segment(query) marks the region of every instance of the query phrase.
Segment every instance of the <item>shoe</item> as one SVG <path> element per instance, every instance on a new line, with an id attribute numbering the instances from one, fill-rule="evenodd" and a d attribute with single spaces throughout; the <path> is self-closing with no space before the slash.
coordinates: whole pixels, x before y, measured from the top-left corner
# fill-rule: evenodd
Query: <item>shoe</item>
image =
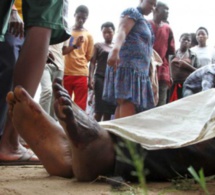
<path id="1" fill-rule="evenodd" d="M 27 148 L 25 153 L 23 153 L 23 154 L 19 159 L 15 160 L 5 161 L 7 160 L 0 160 L 0 166 L 12 166 L 27 165 L 41 165 L 41 163 L 37 156 L 34 154 L 32 150 L 28 149 Z"/>
<path id="2" fill-rule="evenodd" d="M 19 137 L 19 142 L 26 148 L 30 148 L 28 144 L 26 143 L 22 137 Z"/>

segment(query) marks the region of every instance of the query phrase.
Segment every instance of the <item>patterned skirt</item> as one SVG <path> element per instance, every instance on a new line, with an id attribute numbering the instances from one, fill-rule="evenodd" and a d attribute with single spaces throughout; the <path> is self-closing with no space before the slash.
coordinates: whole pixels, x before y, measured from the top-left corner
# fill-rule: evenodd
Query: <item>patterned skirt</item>
<path id="1" fill-rule="evenodd" d="M 145 72 L 141 72 L 129 67 L 118 67 L 116 71 L 117 72 L 114 72 L 113 67 L 107 66 L 106 70 L 104 87 L 103 94 L 103 99 L 108 102 L 112 103 L 116 103 L 117 98 L 118 99 L 123 99 L 131 101 L 136 107 L 138 112 L 142 112 L 142 111 L 150 109 L 154 107 L 154 99 L 152 87 L 149 75 L 148 76 Z"/>

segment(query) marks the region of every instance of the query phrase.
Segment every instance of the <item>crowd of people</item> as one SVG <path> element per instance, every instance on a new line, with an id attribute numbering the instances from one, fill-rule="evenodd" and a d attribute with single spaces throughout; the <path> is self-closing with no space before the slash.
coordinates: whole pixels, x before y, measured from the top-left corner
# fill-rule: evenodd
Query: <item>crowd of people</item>
<path id="1" fill-rule="evenodd" d="M 67 177 L 75 176 L 80 180 L 84 181 L 93 179 L 100 174 L 119 175 L 131 180 L 131 168 L 117 161 L 114 145 L 124 140 L 103 129 L 97 122 L 128 117 L 169 103 L 193 94 L 215 87 L 214 79 L 215 75 L 215 49 L 207 46 L 208 32 L 205 27 L 198 28 L 195 34 L 196 40 L 191 33 L 183 33 L 180 38 L 180 46 L 176 51 L 174 34 L 168 21 L 169 8 L 167 4 L 156 0 L 140 0 L 137 7 L 124 9 L 121 15 L 115 39 L 115 27 L 113 23 L 108 21 L 101 24 L 101 32 L 105 41 L 95 43 L 92 35 L 84 26 L 90 13 L 86 5 L 79 5 L 74 12 L 75 22 L 70 31 L 67 25 L 67 15 L 68 1 L 46 1 L 41 9 L 40 3 L 27 0 L 1 0 L 0 5 L 0 127 L 0 165 L 37 164 L 43 164 L 47 171 L 52 175 Z M 149 152 L 146 163 L 151 172 L 149 178 L 160 179 L 167 179 L 176 175 L 168 167 L 163 174 L 161 170 L 162 165 L 173 163 L 175 170 L 185 175 L 187 162 L 178 169 L 175 160 L 178 154 L 185 156 L 198 152 L 198 147 L 204 147 L 204 151 L 213 143 L 213 139 L 198 145 L 176 150 Z M 41 83 L 40 108 L 33 100 L 36 91 L 39 83 Z M 94 114 L 90 116 L 86 115 L 87 99 L 91 105 L 94 100 Z M 189 161 L 198 167 L 202 166 L 196 161 L 201 158 L 202 152 Z M 205 162 L 204 166 L 208 174 L 214 173 L 214 169 Z M 157 157 L 163 155 L 167 158 L 159 165 L 155 163 Z M 139 154 L 142 156 L 145 151 L 137 144 Z M 145 17 L 153 12 L 153 19 L 148 21 Z M 26 146 L 20 142 L 20 138 L 24 139 Z M 88 97 L 88 90 L 92 90 L 91 97 Z M 206 151 L 204 158 L 210 156 Z M 154 95 L 156 90 L 159 96 Z M 156 63 L 160 65 L 154 67 Z M 156 84 L 152 85 L 153 80 Z M 197 45 L 193 44 L 194 40 Z M 182 163 L 179 159 L 178 163 Z"/>

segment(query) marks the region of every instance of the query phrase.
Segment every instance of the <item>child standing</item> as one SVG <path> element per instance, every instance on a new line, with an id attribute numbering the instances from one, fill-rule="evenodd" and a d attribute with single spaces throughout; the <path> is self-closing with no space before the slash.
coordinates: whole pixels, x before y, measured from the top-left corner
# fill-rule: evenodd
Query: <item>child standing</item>
<path id="1" fill-rule="evenodd" d="M 107 22 L 103 24 L 102 23 L 101 29 L 103 36 L 104 40 L 105 41 L 100 43 L 96 43 L 94 47 L 94 54 L 91 60 L 90 65 L 89 84 L 89 88 L 94 89 L 95 101 L 95 113 L 94 118 L 98 121 L 104 120 L 109 120 L 111 119 L 111 115 L 114 114 L 115 110 L 115 105 L 113 104 L 107 103 L 106 101 L 102 100 L 103 89 L 104 85 L 105 74 L 107 62 L 108 55 L 113 46 L 113 42 L 112 42 L 115 30 L 114 24 L 111 22 Z M 94 83 L 93 80 L 93 74 L 94 76 Z M 94 74 L 95 71 L 95 76 Z"/>

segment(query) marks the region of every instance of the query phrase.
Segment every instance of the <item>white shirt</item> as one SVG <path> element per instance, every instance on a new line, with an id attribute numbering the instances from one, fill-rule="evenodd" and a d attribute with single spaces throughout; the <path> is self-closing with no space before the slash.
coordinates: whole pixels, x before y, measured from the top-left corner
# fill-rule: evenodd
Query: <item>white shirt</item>
<path id="1" fill-rule="evenodd" d="M 210 64 L 215 63 L 215 48 L 209 46 L 203 47 L 196 46 L 192 48 L 191 47 L 191 51 L 195 52 L 197 56 L 200 63 L 200 67 Z"/>

